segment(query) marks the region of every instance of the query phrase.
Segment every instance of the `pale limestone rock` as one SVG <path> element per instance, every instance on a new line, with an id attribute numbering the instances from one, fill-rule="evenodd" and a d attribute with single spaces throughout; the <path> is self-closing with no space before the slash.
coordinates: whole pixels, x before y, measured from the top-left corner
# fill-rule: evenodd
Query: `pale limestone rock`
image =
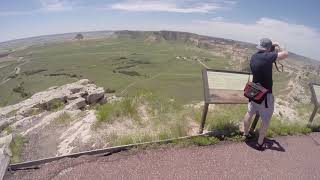
<path id="1" fill-rule="evenodd" d="M 67 97 L 67 100 L 70 101 L 77 99 L 81 97 L 81 94 L 77 93 L 78 94 L 73 94 Z"/>
<path id="2" fill-rule="evenodd" d="M 55 86 L 48 88 L 48 90 L 53 90 L 58 88 L 58 86 Z"/>
<path id="3" fill-rule="evenodd" d="M 79 80 L 78 83 L 82 85 L 85 85 L 90 84 L 90 80 L 86 79 L 81 79 L 83 80 Z"/>
<path id="4" fill-rule="evenodd" d="M 28 107 L 25 107 L 21 108 L 21 109 L 17 111 L 16 115 L 20 115 L 24 117 L 27 117 L 33 115 L 41 109 L 38 108 Z"/>
<path id="5" fill-rule="evenodd" d="M 11 150 L 10 149 L 10 145 L 12 141 L 13 137 L 12 134 L 10 134 L 6 136 L 0 138 L 0 148 L 4 148 L 4 153 L 5 153 L 10 156 L 12 156 Z"/>
<path id="6" fill-rule="evenodd" d="M 93 104 L 100 103 L 100 100 L 103 100 L 105 91 L 102 87 L 98 87 L 94 84 L 93 84 L 87 79 L 82 79 L 77 82 L 69 84 L 64 85 L 59 87 L 52 87 L 45 91 L 39 92 L 34 95 L 28 99 L 16 104 L 0 108 L 0 115 L 5 116 L 13 111 L 18 111 L 17 115 L 17 119 L 22 119 L 33 114 L 33 108 L 39 108 L 45 110 L 51 110 L 55 106 L 60 103 L 61 104 L 65 104 L 69 101 L 73 101 L 81 97 L 85 98 L 87 104 Z M 79 105 L 83 106 L 83 102 L 82 104 Z M 1 118 L 0 121 L 1 123 Z"/>
<path id="7" fill-rule="evenodd" d="M 105 92 L 103 88 L 102 87 L 96 88 L 92 87 L 88 87 L 87 89 L 88 95 L 86 99 L 88 104 L 93 104 L 97 103 L 104 98 L 104 94 Z"/>
<path id="8" fill-rule="evenodd" d="M 67 110 L 74 110 L 81 109 L 85 108 L 86 104 L 86 99 L 85 99 L 81 97 L 79 98 L 78 98 L 70 102 L 65 108 Z"/>

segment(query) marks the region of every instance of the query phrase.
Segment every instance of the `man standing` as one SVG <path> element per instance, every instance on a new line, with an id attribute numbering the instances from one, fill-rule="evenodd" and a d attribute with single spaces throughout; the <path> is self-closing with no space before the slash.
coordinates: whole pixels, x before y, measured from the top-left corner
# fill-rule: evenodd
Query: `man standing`
<path id="1" fill-rule="evenodd" d="M 273 44 L 271 40 L 267 38 L 263 38 L 257 46 L 258 52 L 251 57 L 250 64 L 251 71 L 253 75 L 253 82 L 258 83 L 268 90 L 268 93 L 264 100 L 260 105 L 252 101 L 248 103 L 248 111 L 244 118 L 244 135 L 246 138 L 250 138 L 249 129 L 251 122 L 253 116 L 258 112 L 262 120 L 261 126 L 259 132 L 259 136 L 257 144 L 259 150 L 264 150 L 264 139 L 266 135 L 274 109 L 274 97 L 272 93 L 272 89 L 273 83 L 272 75 L 273 63 L 287 58 L 288 56 L 288 52 L 280 48 L 279 44 Z M 276 47 L 277 51 L 273 51 L 274 47 Z"/>

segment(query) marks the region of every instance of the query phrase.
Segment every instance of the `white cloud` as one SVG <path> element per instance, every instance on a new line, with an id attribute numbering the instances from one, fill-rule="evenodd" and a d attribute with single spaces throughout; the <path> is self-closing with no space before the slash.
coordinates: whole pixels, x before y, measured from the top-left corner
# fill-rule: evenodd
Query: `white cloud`
<path id="1" fill-rule="evenodd" d="M 25 15 L 29 15 L 34 13 L 37 11 L 2 11 L 1 13 L 0 11 L 0 16 L 10 16 Z"/>
<path id="2" fill-rule="evenodd" d="M 74 1 L 72 0 L 39 0 L 38 2 L 40 3 L 40 7 L 37 9 L 26 11 L 4 11 L 0 12 L 0 16 L 14 16 L 31 15 L 36 13 L 51 12 L 59 12 L 63 11 L 72 10 L 73 9 Z"/>
<path id="3" fill-rule="evenodd" d="M 192 0 L 176 1 L 177 0 L 171 1 L 166 1 L 152 0 L 148 1 L 144 0 L 129 0 L 127 1 L 118 3 L 111 5 L 111 8 L 115 10 L 129 11 L 142 12 L 166 12 L 187 13 L 208 13 L 222 8 L 220 4 L 216 3 L 203 3 L 193 2 Z"/>
<path id="4" fill-rule="evenodd" d="M 222 2 L 226 3 L 224 4 L 234 5 L 238 3 L 236 1 L 226 0 Z"/>
<path id="5" fill-rule="evenodd" d="M 42 7 L 41 9 L 45 11 L 61 11 L 72 10 L 73 1 L 67 0 L 40 0 L 40 3 Z"/>
<path id="6" fill-rule="evenodd" d="M 215 17 L 210 20 L 214 21 L 223 21 L 225 19 L 223 17 L 219 16 L 217 17 Z"/>

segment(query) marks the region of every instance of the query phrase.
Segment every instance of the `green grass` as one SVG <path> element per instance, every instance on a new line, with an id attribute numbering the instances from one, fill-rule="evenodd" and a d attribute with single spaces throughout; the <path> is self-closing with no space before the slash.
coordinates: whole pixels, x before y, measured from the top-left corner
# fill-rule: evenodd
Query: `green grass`
<path id="1" fill-rule="evenodd" d="M 10 145 L 10 148 L 12 152 L 11 163 L 17 163 L 21 161 L 21 156 L 24 145 L 24 144 L 28 142 L 26 138 L 24 138 L 21 134 L 20 136 L 19 134 L 14 136 L 13 140 Z"/>
<path id="2" fill-rule="evenodd" d="M 96 122 L 100 123 L 104 122 L 107 123 L 112 123 L 113 118 L 113 114 L 117 114 L 114 112 L 115 110 L 116 109 L 114 104 L 104 104 L 106 105 L 98 106 L 97 111 L 97 119 L 98 121 Z"/>
<path id="3" fill-rule="evenodd" d="M 218 134 L 221 134 L 225 136 L 234 136 L 239 134 L 239 123 L 241 123 L 242 119 L 247 111 L 247 106 L 245 105 L 216 105 L 214 111 L 208 113 L 207 119 L 206 126 L 209 131 L 213 131 Z"/>
<path id="4" fill-rule="evenodd" d="M 114 120 L 118 119 L 121 117 L 126 117 L 139 121 L 137 106 L 137 97 L 126 97 L 122 100 L 111 104 L 105 104 L 97 107 L 97 111 L 96 115 L 98 120 L 95 125 L 95 127 L 97 127 L 102 123 L 109 123 L 109 124 L 114 122 Z"/>
<path id="5" fill-rule="evenodd" d="M 218 144 L 220 141 L 219 139 L 215 137 L 205 136 L 198 136 L 200 137 L 195 137 L 187 139 L 175 140 L 157 144 L 160 145 L 171 145 L 179 147 L 186 147 L 195 145 L 198 146 L 206 146 Z M 148 142 L 162 140 L 167 140 L 172 138 L 159 139 L 155 139 L 151 136 L 147 134 L 135 134 L 134 136 L 130 135 L 131 136 L 127 135 L 119 136 L 113 134 L 112 137 L 113 140 L 111 146 L 116 146 L 132 144 Z M 152 144 L 145 146 L 146 148 L 151 147 L 157 147 L 156 145 Z"/>
<path id="6" fill-rule="evenodd" d="M 273 117 L 270 124 L 267 135 L 268 137 L 281 136 L 293 135 L 302 134 L 307 134 L 312 132 L 312 129 L 307 126 L 306 124 L 298 123 L 294 123 L 278 119 L 279 118 Z"/>
<path id="7" fill-rule="evenodd" d="M 59 99 L 55 100 L 54 100 L 48 103 L 46 109 L 53 112 L 56 111 L 62 110 L 63 109 L 65 105 L 63 101 Z"/>
<path id="8" fill-rule="evenodd" d="M 69 113 L 65 112 L 63 112 L 55 118 L 54 121 L 56 124 L 61 125 L 67 124 L 73 121 L 73 120 Z"/>
<path id="9" fill-rule="evenodd" d="M 2 130 L 8 134 L 11 134 L 13 132 L 13 128 L 11 126 L 8 126 Z"/>
<path id="10" fill-rule="evenodd" d="M 140 133 L 140 134 L 129 135 L 113 136 L 113 140 L 111 144 L 114 146 L 123 145 L 134 144 L 138 143 L 149 142 L 153 140 L 153 137 L 148 134 L 144 133 Z"/>
<path id="11" fill-rule="evenodd" d="M 190 119 L 187 118 L 188 112 L 180 105 L 169 99 L 157 96 L 152 93 L 142 91 L 135 96 L 123 98 L 121 101 L 110 104 L 106 104 L 98 107 L 96 112 L 97 120 L 93 127 L 95 129 L 107 127 L 103 124 L 107 124 L 111 125 L 116 122 L 131 121 L 135 125 L 130 131 L 131 133 L 126 135 L 114 133 L 108 135 L 107 141 L 114 143 L 117 145 L 138 142 L 144 142 L 148 140 L 161 140 L 178 137 L 186 136 L 189 130 Z M 141 111 L 145 111 L 142 114 Z"/>
<path id="12" fill-rule="evenodd" d="M 295 110 L 298 112 L 299 116 L 306 116 L 304 115 L 310 116 L 313 110 L 314 106 L 314 105 L 310 103 L 308 104 L 301 104 L 303 103 L 296 105 Z"/>
<path id="13" fill-rule="evenodd" d="M 140 116 L 140 121 L 135 121 L 136 125 L 136 130 L 129 134 L 124 135 L 118 134 L 109 135 L 108 140 L 110 142 L 114 145 L 120 145 L 145 142 L 150 141 L 162 140 L 180 137 L 188 135 L 189 128 L 188 124 L 196 119 L 199 124 L 202 110 L 191 108 L 184 108 L 177 103 L 168 99 L 157 96 L 152 93 L 144 91 L 132 97 L 125 98 L 121 101 L 114 104 L 107 104 L 99 107 L 97 111 L 98 121 L 102 125 L 103 123 L 110 124 L 120 120 L 122 116 L 130 116 L 130 112 L 138 116 L 139 116 L 138 107 L 142 105 L 148 108 L 148 113 L 151 117 L 148 122 L 142 122 Z M 208 112 L 206 124 L 206 129 L 213 132 L 213 135 L 221 140 L 240 142 L 244 141 L 243 137 L 240 135 L 239 124 L 242 123 L 242 119 L 247 111 L 247 105 L 216 105 L 213 111 Z M 294 123 L 281 120 L 276 117 L 274 117 L 271 122 L 268 132 L 268 136 L 271 137 L 281 135 L 307 134 L 316 130 L 317 127 L 311 128 L 304 123 Z M 195 139 L 194 142 L 182 142 L 182 144 L 194 144 L 198 145 L 205 144 L 203 145 L 210 144 L 210 139 Z M 143 129 L 149 127 L 148 131 Z M 212 143 L 213 145 L 215 142 L 215 138 Z"/>
<path id="14" fill-rule="evenodd" d="M 16 103 L 26 98 L 10 91 L 24 81 L 24 87 L 25 91 L 31 94 L 44 90 L 52 86 L 57 86 L 76 81 L 81 78 L 86 78 L 95 81 L 97 85 L 105 88 L 114 90 L 118 96 L 133 96 L 142 89 L 151 91 L 160 96 L 171 98 L 182 104 L 194 102 L 202 100 L 203 96 L 201 72 L 203 68 L 198 62 L 192 59 L 200 58 L 211 68 L 216 69 L 232 69 L 228 58 L 218 57 L 214 55 L 208 50 L 196 47 L 187 43 L 168 41 L 162 41 L 155 43 L 147 43 L 141 38 L 134 39 L 124 38 L 117 38 L 113 39 L 93 40 L 84 40 L 80 42 L 69 42 L 48 44 L 30 47 L 20 51 L 15 52 L 12 56 L 17 57 L 21 56 L 30 62 L 21 66 L 21 74 L 16 78 L 7 82 L 5 86 L 0 86 L 0 105 L 6 105 Z M 286 72 L 281 74 L 275 74 L 275 89 L 283 89 L 287 84 L 290 77 Z M 16 62 L 12 62 L 7 67 L 0 69 L 0 76 L 9 76 L 17 64 Z M 177 56 L 186 57 L 191 60 L 185 61 L 176 59 Z M 128 93 L 120 93 L 128 87 Z M 118 70 L 124 70 L 124 74 L 118 73 Z M 131 83 L 136 83 L 129 87 Z M 28 54 L 33 51 L 32 55 Z"/>
<path id="15" fill-rule="evenodd" d="M 191 138 L 190 140 L 192 143 L 193 144 L 200 146 L 205 146 L 218 144 L 221 141 L 218 138 L 214 137 L 194 137 L 196 138 Z"/>
<path id="16" fill-rule="evenodd" d="M 247 111 L 246 105 L 230 106 L 232 105 L 218 105 L 214 111 L 208 113 L 207 121 L 206 123 L 206 127 L 209 131 L 213 131 L 214 134 L 227 140 L 236 141 L 243 141 L 243 139 L 240 135 L 239 128 L 239 123 L 242 123 L 242 119 Z M 281 136 L 303 134 L 307 134 L 316 131 L 320 130 L 319 126 L 315 125 L 308 126 L 305 121 L 297 122 L 291 122 L 287 120 L 283 120 L 278 118 L 277 116 L 273 116 L 268 130 L 267 137 Z M 261 121 L 257 124 L 259 125 Z M 308 109 L 308 107 L 305 108 Z"/>
<path id="17" fill-rule="evenodd" d="M 5 102 L 0 102 L 5 105 L 15 103 L 24 99 L 17 94 L 13 94 L 7 89 L 12 89 L 17 86 L 21 81 L 25 82 L 24 87 L 26 91 L 32 94 L 55 85 L 60 85 L 76 81 L 79 78 L 87 78 L 94 81 L 100 86 L 114 90 L 121 95 L 120 92 L 133 82 L 138 82 L 137 84 L 129 88 L 129 97 L 142 89 L 150 90 L 159 95 L 172 98 L 184 103 L 202 99 L 201 69 L 204 68 L 195 61 L 186 62 L 177 60 L 177 56 L 191 57 L 196 56 L 209 59 L 206 63 L 212 68 L 223 69 L 230 67 L 226 59 L 214 56 L 207 50 L 201 49 L 184 43 L 169 41 L 164 41 L 157 43 L 145 43 L 143 39 L 137 39 L 119 38 L 117 39 L 91 40 L 86 40 L 79 42 L 66 42 L 35 46 L 13 53 L 15 57 L 23 56 L 25 60 L 31 61 L 21 66 L 21 73 L 18 78 L 11 80 L 4 86 L 0 86 L 0 98 Z M 143 76 L 132 76 L 129 74 L 113 73 L 113 70 L 122 67 L 127 67 L 129 72 L 136 72 Z M 0 69 L 0 73 L 9 76 L 9 72 L 13 71 L 16 64 Z M 77 76 L 48 76 L 51 74 L 68 74 Z M 150 79 L 158 74 L 162 74 L 160 76 Z M 27 54 L 32 51 L 32 56 Z"/>

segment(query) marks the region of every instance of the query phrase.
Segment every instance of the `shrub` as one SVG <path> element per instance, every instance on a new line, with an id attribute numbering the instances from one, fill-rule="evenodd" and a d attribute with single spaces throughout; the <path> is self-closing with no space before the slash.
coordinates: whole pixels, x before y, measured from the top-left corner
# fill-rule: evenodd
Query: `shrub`
<path id="1" fill-rule="evenodd" d="M 118 73 L 119 73 L 130 76 L 144 76 L 139 73 L 135 71 L 127 71 L 121 70 L 123 71 L 118 71 Z"/>
<path id="2" fill-rule="evenodd" d="M 35 69 L 37 70 L 32 70 L 23 72 L 23 74 L 25 74 L 27 76 L 33 75 L 39 73 L 46 71 L 48 70 L 46 69 Z"/>
<path id="3" fill-rule="evenodd" d="M 47 76 L 67 76 L 71 78 L 74 78 L 79 77 L 75 74 L 65 73 L 52 73 Z"/>
<path id="4" fill-rule="evenodd" d="M 150 61 L 138 60 L 130 60 L 130 63 L 133 64 L 151 64 L 151 62 Z"/>
<path id="5" fill-rule="evenodd" d="M 9 78 L 14 79 L 15 78 L 19 75 L 17 74 L 13 74 L 8 77 Z"/>
<path id="6" fill-rule="evenodd" d="M 117 91 L 112 89 L 107 88 L 105 91 L 107 93 L 115 93 Z"/>
<path id="7" fill-rule="evenodd" d="M 132 67 L 135 67 L 137 65 L 129 65 L 125 66 L 122 66 L 115 68 L 115 70 L 128 69 Z"/>
<path id="8" fill-rule="evenodd" d="M 30 96 L 31 94 L 25 91 L 24 87 L 23 86 L 24 83 L 23 82 L 21 83 L 16 87 L 12 89 L 13 92 L 18 93 L 19 93 L 22 98 L 25 98 Z"/>

